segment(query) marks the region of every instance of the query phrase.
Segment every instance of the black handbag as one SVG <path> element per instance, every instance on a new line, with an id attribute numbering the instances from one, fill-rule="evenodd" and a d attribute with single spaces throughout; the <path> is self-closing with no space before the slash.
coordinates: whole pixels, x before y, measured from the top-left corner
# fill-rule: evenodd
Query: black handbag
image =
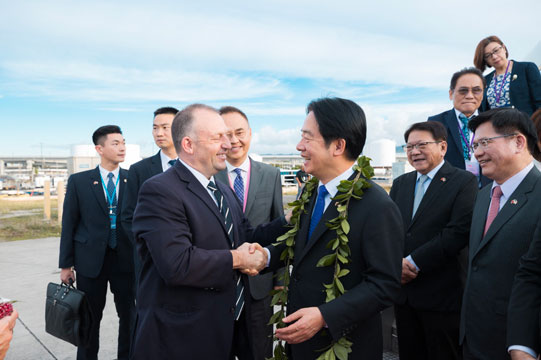
<path id="1" fill-rule="evenodd" d="M 76 346 L 81 346 L 86 347 L 89 343 L 91 330 L 93 326 L 94 319 L 90 305 L 83 292 L 77 289 L 72 285 L 73 283 L 70 278 L 70 285 L 62 284 L 49 283 L 47 289 L 45 312 L 45 327 L 46 332 L 56 337 L 66 341 Z"/>

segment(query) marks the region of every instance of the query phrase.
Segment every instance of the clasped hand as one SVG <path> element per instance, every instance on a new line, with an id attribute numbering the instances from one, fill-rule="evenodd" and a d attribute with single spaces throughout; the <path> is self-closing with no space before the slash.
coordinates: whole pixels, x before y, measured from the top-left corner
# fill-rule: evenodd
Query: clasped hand
<path id="1" fill-rule="evenodd" d="M 266 267 L 268 258 L 267 252 L 263 248 L 262 246 L 257 243 L 244 243 L 239 247 L 232 251 L 233 257 L 233 268 L 238 269 L 242 272 L 251 276 L 257 275 L 260 271 Z"/>

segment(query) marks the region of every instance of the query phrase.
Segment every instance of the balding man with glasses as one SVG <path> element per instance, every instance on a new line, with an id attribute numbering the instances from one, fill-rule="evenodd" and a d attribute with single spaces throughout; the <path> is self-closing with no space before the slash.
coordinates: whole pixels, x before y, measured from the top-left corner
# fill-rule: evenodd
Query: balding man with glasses
<path id="1" fill-rule="evenodd" d="M 483 175 L 478 163 L 471 150 L 471 145 L 473 140 L 473 136 L 468 127 L 468 123 L 473 117 L 478 115 L 478 110 L 483 100 L 483 95 L 486 84 L 482 72 L 475 68 L 465 68 L 453 74 L 450 84 L 449 98 L 453 103 L 453 109 L 444 112 L 430 117 L 429 116 L 428 121 L 436 121 L 442 123 L 446 128 L 449 139 L 447 152 L 445 158 L 450 164 L 460 169 L 464 169 L 472 173 L 477 176 L 480 188 L 491 181 Z"/>
<path id="2" fill-rule="evenodd" d="M 463 346 L 464 359 L 509 360 L 508 345 L 517 345 L 510 350 L 520 351 L 524 347 L 534 347 L 519 335 L 507 341 L 507 330 L 508 321 L 518 327 L 523 327 L 523 323 L 507 316 L 510 294 L 521 256 L 527 251 L 532 241 L 541 236 L 541 232 L 538 225 L 541 219 L 541 207 L 538 202 L 541 197 L 541 173 L 534 167 L 532 155 L 537 148 L 537 135 L 533 124 L 526 114 L 512 108 L 500 108 L 481 113 L 468 124 L 474 135 L 472 149 L 484 174 L 494 182 L 480 190 L 475 203 L 470 231 L 468 272 L 462 304 L 460 332 L 460 340 Z M 534 321 L 540 321 L 538 316 Z"/>

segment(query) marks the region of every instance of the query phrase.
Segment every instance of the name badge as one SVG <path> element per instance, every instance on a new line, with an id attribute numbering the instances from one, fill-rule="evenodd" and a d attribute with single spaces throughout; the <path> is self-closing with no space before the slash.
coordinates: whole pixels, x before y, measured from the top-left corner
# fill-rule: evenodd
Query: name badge
<path id="1" fill-rule="evenodd" d="M 110 221 L 111 229 L 116 229 L 116 218 L 117 218 L 116 214 L 110 214 Z"/>
<path id="2" fill-rule="evenodd" d="M 480 171 L 479 164 L 478 162 L 469 160 L 465 160 L 465 169 L 476 176 L 477 177 L 481 176 L 480 175 Z"/>

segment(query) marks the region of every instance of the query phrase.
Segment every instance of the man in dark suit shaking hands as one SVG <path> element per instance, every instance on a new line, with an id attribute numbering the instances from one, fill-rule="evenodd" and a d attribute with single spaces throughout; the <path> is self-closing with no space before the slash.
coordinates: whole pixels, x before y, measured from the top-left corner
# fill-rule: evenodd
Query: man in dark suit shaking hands
<path id="1" fill-rule="evenodd" d="M 220 114 L 224 120 L 227 127 L 231 146 L 227 153 L 226 169 L 216 174 L 216 179 L 231 186 L 241 203 L 245 215 L 253 227 L 283 216 L 282 190 L 280 170 L 276 167 L 253 160 L 248 156 L 252 135 L 247 116 L 240 109 L 230 106 L 220 108 Z M 252 345 L 255 359 L 263 359 L 272 357 L 272 325 L 267 325 L 272 314 L 270 292 L 277 279 L 271 271 L 266 273 L 249 278 L 251 300 L 250 313 L 251 317 L 250 331 L 254 340 Z"/>
<path id="2" fill-rule="evenodd" d="M 133 228 L 139 254 L 142 260 L 142 268 L 137 297 L 137 318 L 134 342 L 131 353 L 132 359 L 224 359 L 253 359 L 248 328 L 250 300 L 248 279 L 239 270 L 254 275 L 267 265 L 268 253 L 260 247 L 254 252 L 250 252 L 248 242 L 259 240 L 271 242 L 285 231 L 283 216 L 270 223 L 253 229 L 243 215 L 241 204 L 231 187 L 215 181 L 214 174 L 226 168 L 226 154 L 231 146 L 224 121 L 215 109 L 201 104 L 193 104 L 176 114 L 172 128 L 173 139 L 179 159 L 172 168 L 146 181 L 141 188 L 133 222 Z"/>
<path id="3" fill-rule="evenodd" d="M 532 122 L 526 114 L 514 109 L 502 108 L 484 112 L 470 122 L 470 128 L 475 134 L 473 149 L 485 175 L 493 180 L 492 184 L 481 189 L 476 200 L 473 213 L 469 244 L 469 265 L 461 312 L 460 339 L 463 345 L 465 359 L 482 359 L 499 360 L 509 359 L 506 344 L 507 310 L 514 278 L 519 265 L 519 259 L 528 249 L 531 242 L 541 236 L 538 225 L 541 218 L 541 208 L 538 203 L 541 198 L 541 174 L 534 166 L 532 157 L 537 145 L 537 135 Z"/>
<path id="4" fill-rule="evenodd" d="M 340 181 L 354 178 L 357 174 L 353 167 L 364 146 L 366 135 L 366 120 L 363 110 L 352 101 L 339 98 L 323 98 L 311 102 L 307 108 L 307 116 L 301 129 L 302 135 L 297 147 L 305 161 L 304 165 L 307 172 L 319 180 L 317 191 L 315 187 L 308 203 L 298 219 L 300 227 L 295 237 L 293 267 L 289 287 L 287 305 L 288 316 L 283 319 L 288 326 L 276 330 L 276 336 L 288 343 L 290 358 L 295 360 L 314 359 L 333 342 L 345 337 L 353 343 L 349 359 L 382 360 L 382 332 L 380 311 L 392 305 L 399 294 L 404 235 L 399 210 L 383 189 L 371 181 L 360 199 L 351 198 L 348 207 L 348 221 L 350 225 L 348 240 L 351 261 L 346 267 L 350 272 L 341 279 L 345 290 L 343 295 L 327 302 L 323 284 L 333 281 L 334 267 L 316 267 L 321 257 L 334 254 L 328 243 L 337 237 L 336 231 L 328 228 L 326 222 L 338 216 L 337 203 L 331 199 L 339 194 Z M 271 266 L 279 266 L 281 245 L 272 253 Z"/>
<path id="5" fill-rule="evenodd" d="M 417 170 L 398 177 L 393 183 L 390 195 L 401 211 L 405 233 L 405 248 L 402 269 L 402 286 L 401 299 L 395 306 L 396 321 L 398 334 L 400 360 L 460 360 L 462 356 L 458 341 L 461 301 L 463 290 L 459 272 L 458 253 L 467 245 L 473 207 L 478 188 L 476 177 L 467 171 L 455 168 L 443 159 L 447 149 L 447 136 L 445 127 L 441 123 L 429 121 L 414 124 L 409 127 L 404 136 L 406 142 L 405 149 L 409 163 Z"/>
<path id="6" fill-rule="evenodd" d="M 69 179 L 64 204 L 60 245 L 59 267 L 61 268 L 61 281 L 65 283 L 76 279 L 77 288 L 85 292 L 97 323 L 92 330 L 90 344 L 87 348 L 79 347 L 77 351 L 77 359 L 97 359 L 99 347 L 99 328 L 105 303 L 108 283 L 113 294 L 116 308 L 119 318 L 118 359 L 127 359 L 129 355 L 130 342 L 135 314 L 133 268 L 133 248 L 120 222 L 120 213 L 127 182 L 127 171 L 119 167 L 125 156 L 125 142 L 119 126 L 110 125 L 97 128 L 92 137 L 96 149 L 101 159 L 100 165 L 95 169 L 71 175 Z"/>
<path id="7" fill-rule="evenodd" d="M 141 266 L 141 261 L 136 251 L 134 237 L 132 231 L 132 225 L 133 215 L 137 202 L 139 190 L 142 184 L 151 177 L 169 169 L 176 162 L 177 156 L 171 134 L 171 128 L 174 117 L 178 112 L 177 108 L 169 107 L 163 107 L 156 110 L 154 114 L 152 133 L 155 143 L 161 149 L 154 156 L 144 159 L 130 166 L 128 174 L 129 181 L 126 188 L 126 195 L 122 207 L 122 224 L 134 248 L 134 268 L 136 284 L 138 283 Z"/>

